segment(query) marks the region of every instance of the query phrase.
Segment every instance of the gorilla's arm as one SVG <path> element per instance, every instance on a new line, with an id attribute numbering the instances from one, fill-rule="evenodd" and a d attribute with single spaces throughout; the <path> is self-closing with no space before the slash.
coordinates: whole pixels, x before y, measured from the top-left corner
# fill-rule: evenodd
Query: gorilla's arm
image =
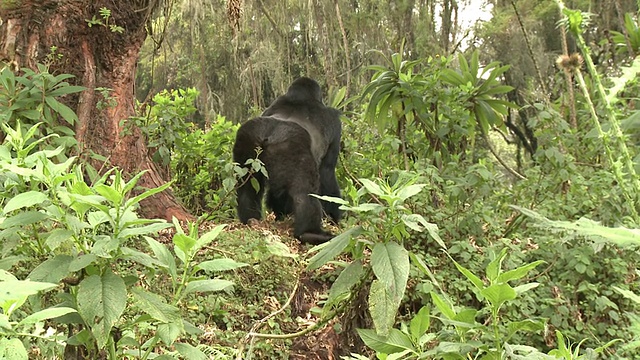
<path id="1" fill-rule="evenodd" d="M 340 188 L 336 178 L 335 169 L 337 165 L 340 150 L 341 128 L 340 122 L 339 121 L 335 123 L 331 136 L 331 141 L 328 146 L 327 151 L 321 162 L 319 167 L 320 183 L 320 194 L 335 197 L 341 197 Z M 341 211 L 339 208 L 340 204 L 322 201 L 324 211 L 330 216 L 334 223 L 338 223 L 341 218 Z"/>

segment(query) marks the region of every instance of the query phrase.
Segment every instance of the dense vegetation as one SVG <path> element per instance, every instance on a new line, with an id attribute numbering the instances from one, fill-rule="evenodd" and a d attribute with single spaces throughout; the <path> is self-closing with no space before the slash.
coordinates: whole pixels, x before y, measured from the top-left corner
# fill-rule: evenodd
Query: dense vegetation
<path id="1" fill-rule="evenodd" d="M 637 75 L 640 65 L 634 58 L 640 48 L 638 3 L 572 1 L 568 10 L 561 1 L 494 1 L 491 20 L 475 25 L 471 41 L 450 22 L 458 10 L 455 1 L 360 2 L 355 12 L 339 1 L 307 5 L 275 1 L 245 5 L 242 19 L 232 16 L 239 3 L 230 1 L 228 11 L 208 11 L 186 0 L 152 25 L 167 28 L 162 41 L 174 50 L 157 52 L 157 34 L 140 57 L 138 117 L 126 119 L 128 129 L 139 128 L 149 146 L 149 154 L 173 183 L 151 190 L 136 187 L 140 174 L 128 179 L 120 169 L 98 169 L 85 162 L 73 137 L 74 112 L 64 104 L 64 98 L 82 91 L 68 75 L 49 73 L 55 57 L 35 71 L 4 68 L 0 74 L 0 112 L 3 140 L 0 151 L 0 359 L 96 358 L 191 359 L 291 358 L 474 359 L 552 359 L 637 358 L 640 353 L 640 252 L 640 155 L 638 147 Z M 290 238 L 285 226 L 267 220 L 252 228 L 238 225 L 234 217 L 234 190 L 243 170 L 231 161 L 230 151 L 239 121 L 258 113 L 298 75 L 312 75 L 325 85 L 327 103 L 343 111 L 343 144 L 338 172 L 344 199 L 337 199 L 347 214 L 331 242 L 311 249 Z M 139 217 L 140 202 L 170 186 L 198 220 L 187 224 Z M 219 30 L 227 16 L 236 31 Z M 563 53 L 555 65 L 548 60 L 553 53 Z M 109 89 L 104 89 L 104 106 L 110 107 Z"/>

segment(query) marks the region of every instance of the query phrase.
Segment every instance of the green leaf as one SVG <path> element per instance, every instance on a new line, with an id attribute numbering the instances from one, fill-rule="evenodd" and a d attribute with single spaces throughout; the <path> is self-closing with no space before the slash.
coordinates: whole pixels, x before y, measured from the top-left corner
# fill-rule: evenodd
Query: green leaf
<path id="1" fill-rule="evenodd" d="M 544 262 L 543 260 L 539 260 L 534 262 L 530 263 L 512 270 L 506 271 L 499 275 L 497 281 L 503 283 L 505 283 L 509 281 L 514 280 L 520 279 L 528 274 L 528 272 Z"/>
<path id="2" fill-rule="evenodd" d="M 42 192 L 34 191 L 28 191 L 17 195 L 10 199 L 6 204 L 3 211 L 6 214 L 14 210 L 20 209 L 33 206 L 37 204 L 41 204 L 48 200 L 48 196 Z"/>
<path id="3" fill-rule="evenodd" d="M 497 279 L 500 274 L 501 268 L 502 263 L 507 254 L 507 248 L 503 248 L 499 254 L 487 265 L 486 270 L 486 275 L 491 283 L 496 283 Z"/>
<path id="4" fill-rule="evenodd" d="M 0 338 L 0 359 L 13 360 L 28 360 L 28 353 L 20 339 L 14 338 Z"/>
<path id="5" fill-rule="evenodd" d="M 156 188 L 150 189 L 149 189 L 138 195 L 128 200 L 125 204 L 125 208 L 129 208 L 129 207 L 139 203 L 141 201 L 147 198 L 163 191 L 170 187 L 172 183 L 168 182 Z"/>
<path id="6" fill-rule="evenodd" d="M 535 288 L 539 286 L 541 284 L 533 282 L 535 283 L 530 283 L 517 286 L 514 289 L 518 295 Z"/>
<path id="7" fill-rule="evenodd" d="M 145 235 L 145 239 L 151 248 L 155 256 L 164 266 L 168 268 L 169 273 L 174 281 L 177 281 L 177 268 L 176 264 L 175 259 L 171 253 L 164 244 L 161 243 L 150 237 L 146 236 Z"/>
<path id="8" fill-rule="evenodd" d="M 205 280 L 197 280 L 189 282 L 186 287 L 185 291 L 185 295 L 190 293 L 197 292 L 216 292 L 224 290 L 234 285 L 234 283 L 230 281 L 221 279 L 209 279 Z"/>
<path id="9" fill-rule="evenodd" d="M 62 279 L 69 275 L 70 272 L 69 267 L 70 264 L 75 258 L 69 255 L 62 255 L 57 255 L 45 261 L 32 270 L 28 278 L 35 281 L 41 281 L 53 283 L 58 283 Z"/>
<path id="10" fill-rule="evenodd" d="M 396 315 L 401 299 L 396 298 L 395 293 L 390 291 L 386 284 L 376 279 L 371 283 L 368 300 L 369 309 L 374 325 L 377 334 L 386 337 L 394 326 Z"/>
<path id="11" fill-rule="evenodd" d="M 175 343 L 174 345 L 177 351 L 186 359 L 201 360 L 206 360 L 210 358 L 207 355 L 197 348 L 189 344 L 185 343 Z"/>
<path id="12" fill-rule="evenodd" d="M 27 325 L 34 324 L 41 321 L 54 318 L 68 314 L 76 311 L 75 309 L 66 307 L 52 307 L 39 311 L 28 316 L 19 322 L 19 325 Z"/>
<path id="13" fill-rule="evenodd" d="M 403 201 L 421 192 L 424 187 L 427 185 L 425 184 L 412 184 L 414 185 L 407 186 L 401 189 L 398 194 L 397 196 Z"/>
<path id="14" fill-rule="evenodd" d="M 392 329 L 389 334 L 389 336 L 381 336 L 374 331 L 369 329 L 356 329 L 357 333 L 366 345 L 377 352 L 385 354 L 392 354 L 401 352 L 407 350 L 409 350 L 414 353 L 416 352 L 411 341 L 407 335 L 396 329 Z"/>
<path id="15" fill-rule="evenodd" d="M 108 186 L 104 184 L 98 184 L 94 186 L 94 190 L 101 195 L 115 206 L 120 206 L 123 199 L 123 195 L 112 187 Z"/>
<path id="16" fill-rule="evenodd" d="M 342 270 L 332 285 L 330 290 L 327 302 L 329 303 L 333 302 L 336 298 L 340 297 L 345 294 L 351 292 L 352 287 L 360 281 L 362 276 L 364 272 L 364 269 L 360 260 L 356 260 L 350 264 Z"/>
<path id="17" fill-rule="evenodd" d="M 156 320 L 163 323 L 176 322 L 181 322 L 182 320 L 180 310 L 174 306 L 166 303 L 165 299 L 161 296 L 136 287 L 130 290 L 136 305 L 144 312 Z"/>
<path id="18" fill-rule="evenodd" d="M 370 193 L 374 195 L 381 196 L 386 194 L 379 185 L 372 181 L 371 180 L 362 178 L 363 179 L 359 179 L 359 180 L 363 185 L 366 190 Z"/>
<path id="19" fill-rule="evenodd" d="M 200 236 L 196 241 L 195 247 L 193 251 L 198 251 L 204 247 L 208 245 L 219 236 L 219 235 L 226 226 L 226 224 L 221 224 L 216 226 L 210 231 Z"/>
<path id="20" fill-rule="evenodd" d="M 480 292 L 490 303 L 494 309 L 498 309 L 507 301 L 515 299 L 517 295 L 516 291 L 509 285 L 504 283 L 502 284 L 495 284 L 491 285 L 486 288 L 481 290 Z"/>
<path id="21" fill-rule="evenodd" d="M 477 276 L 467 269 L 454 260 L 452 259 L 455 265 L 461 273 L 467 277 L 473 284 L 476 288 L 480 290 L 484 288 L 484 284 L 482 280 Z"/>
<path id="22" fill-rule="evenodd" d="M 436 293 L 432 291 L 430 294 L 433 302 L 434 304 L 438 309 L 446 318 L 450 320 L 454 320 L 456 316 L 456 313 L 453 307 L 446 302 Z"/>
<path id="23" fill-rule="evenodd" d="M 48 96 L 53 97 L 58 97 L 64 95 L 83 91 L 87 89 L 86 87 L 80 86 L 64 85 L 66 86 L 60 86 L 53 90 L 48 93 Z"/>
<path id="24" fill-rule="evenodd" d="M 111 330 L 114 324 L 118 321 L 126 306 L 127 298 L 126 286 L 122 278 L 107 270 L 102 276 L 93 275 L 86 278 L 78 285 L 77 300 L 78 311 L 85 323 L 89 325 L 96 340 L 99 349 L 103 349 L 109 339 Z"/>
<path id="25" fill-rule="evenodd" d="M 232 270 L 247 266 L 250 264 L 238 262 L 234 260 L 227 258 L 218 258 L 220 259 L 215 259 L 203 262 L 197 265 L 196 268 L 197 269 L 203 270 L 207 272 L 216 272 Z"/>
<path id="26" fill-rule="evenodd" d="M 128 238 L 143 235 L 154 234 L 161 230 L 172 227 L 172 224 L 164 222 L 158 222 L 143 226 L 133 227 L 128 227 L 124 229 L 119 233 L 120 237 L 124 238 Z"/>
<path id="27" fill-rule="evenodd" d="M 414 316 L 411 320 L 409 326 L 409 330 L 412 337 L 415 340 L 419 339 L 422 335 L 426 333 L 430 326 L 430 311 L 427 306 L 423 306 Z"/>
<path id="28" fill-rule="evenodd" d="M 62 116 L 69 124 L 74 125 L 78 118 L 74 111 L 67 106 L 61 103 L 51 96 L 45 96 L 45 101 L 49 107 Z"/>
<path id="29" fill-rule="evenodd" d="M 405 248 L 395 242 L 389 242 L 385 243 L 377 243 L 372 250 L 371 261 L 371 265 L 374 273 L 378 279 L 383 283 L 394 300 L 398 301 L 403 297 L 409 275 L 410 265 L 408 253 Z"/>
<path id="30" fill-rule="evenodd" d="M 4 281 L 0 281 L 0 299 L 0 306 L 4 308 L 7 302 L 22 304 L 26 298 L 28 296 L 36 294 L 41 291 L 47 291 L 54 288 L 58 285 L 53 283 L 38 282 L 27 280 L 22 281 L 20 280 L 6 280 Z"/>
<path id="31" fill-rule="evenodd" d="M 172 345 L 179 336 L 184 333 L 184 322 L 171 322 L 169 323 L 162 323 L 158 325 L 157 329 L 157 333 L 160 338 L 164 343 L 168 345 Z"/>
<path id="32" fill-rule="evenodd" d="M 333 259 L 345 249 L 351 242 L 352 237 L 355 237 L 362 233 L 362 229 L 359 225 L 355 227 L 351 228 L 335 237 L 328 242 L 316 246 L 309 250 L 309 253 L 316 251 L 320 251 L 309 260 L 307 267 L 307 271 L 315 270 L 329 261 Z"/>

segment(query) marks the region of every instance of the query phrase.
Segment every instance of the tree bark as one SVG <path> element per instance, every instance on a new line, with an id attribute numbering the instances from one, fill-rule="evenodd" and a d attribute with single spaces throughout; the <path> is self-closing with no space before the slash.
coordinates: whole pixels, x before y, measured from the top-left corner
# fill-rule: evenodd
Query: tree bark
<path id="1" fill-rule="evenodd" d="M 35 69 L 37 63 L 45 62 L 53 46 L 62 57 L 50 63 L 50 72 L 57 74 L 64 73 L 75 75 L 75 84 L 88 88 L 78 95 L 65 97 L 64 102 L 77 112 L 79 120 L 75 125 L 76 138 L 80 145 L 80 155 L 87 156 L 94 152 L 107 159 L 106 163 L 90 160 L 95 169 L 107 169 L 117 165 L 128 176 L 147 170 L 137 185 L 146 188 L 154 188 L 164 183 L 158 172 L 155 163 L 150 159 L 145 141 L 137 127 L 127 135 L 122 134 L 125 120 L 135 114 L 134 82 L 138 55 L 147 34 L 145 26 L 159 0 L 16 0 L 11 2 L 0 2 L 0 59 L 17 69 L 24 67 Z M 145 217 L 170 219 L 173 215 L 182 220 L 193 218 L 177 200 L 171 191 L 167 190 L 142 202 L 140 212 Z M 110 98 L 116 102 L 115 106 L 96 106 L 101 102 L 107 102 L 96 88 L 110 88 Z M 111 11 L 107 20 L 99 14 L 102 7 Z M 95 18 L 104 23 L 90 26 L 87 21 Z M 116 25 L 123 29 L 122 34 L 112 30 L 108 25 Z"/>

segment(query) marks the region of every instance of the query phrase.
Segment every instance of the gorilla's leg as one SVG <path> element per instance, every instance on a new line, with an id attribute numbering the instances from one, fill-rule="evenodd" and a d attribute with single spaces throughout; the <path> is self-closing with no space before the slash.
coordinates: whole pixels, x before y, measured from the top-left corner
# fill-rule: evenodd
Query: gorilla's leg
<path id="1" fill-rule="evenodd" d="M 322 229 L 322 207 L 318 199 L 312 197 L 306 192 L 299 192 L 292 195 L 294 215 L 294 236 L 304 242 L 312 244 L 319 244 L 330 240 L 334 235 Z"/>
<path id="2" fill-rule="evenodd" d="M 267 194 L 267 200 L 266 198 L 267 207 L 271 209 L 275 213 L 276 220 L 280 221 L 283 220 L 286 215 L 292 214 L 293 210 L 292 202 L 291 198 L 286 191 L 274 191 L 270 189 Z"/>
<path id="3" fill-rule="evenodd" d="M 244 184 L 237 189 L 237 211 L 240 221 L 245 224 L 251 219 L 260 220 L 262 215 L 262 200 L 266 184 L 266 178 L 261 174 L 253 174 L 258 181 L 260 188 L 258 192 L 256 192 L 252 185 L 250 180 L 245 179 Z"/>

